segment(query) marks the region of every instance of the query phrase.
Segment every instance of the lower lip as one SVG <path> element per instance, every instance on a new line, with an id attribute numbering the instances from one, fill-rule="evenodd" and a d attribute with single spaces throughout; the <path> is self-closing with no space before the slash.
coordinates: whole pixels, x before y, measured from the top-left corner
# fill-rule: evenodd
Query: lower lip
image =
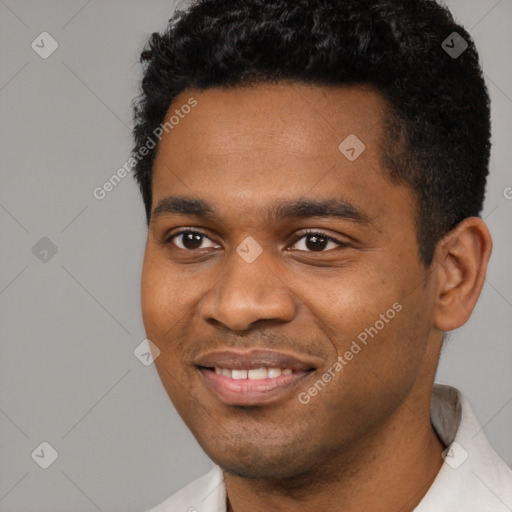
<path id="1" fill-rule="evenodd" d="M 249 406 L 267 404 L 281 399 L 312 373 L 311 371 L 303 371 L 268 379 L 234 379 L 221 375 L 217 374 L 212 370 L 204 368 L 198 368 L 210 389 L 219 397 L 221 401 L 229 405 Z"/>

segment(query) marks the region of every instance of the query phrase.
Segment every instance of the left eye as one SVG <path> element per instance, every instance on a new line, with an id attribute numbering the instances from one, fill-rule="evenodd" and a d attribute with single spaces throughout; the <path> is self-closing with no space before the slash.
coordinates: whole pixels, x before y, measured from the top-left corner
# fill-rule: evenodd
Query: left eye
<path id="1" fill-rule="evenodd" d="M 295 245 L 299 245 L 304 248 L 298 249 L 299 250 L 313 252 L 326 252 L 326 249 L 330 250 L 330 249 L 338 247 L 344 247 L 348 245 L 328 235 L 318 232 L 309 232 L 298 237 L 294 244 Z"/>

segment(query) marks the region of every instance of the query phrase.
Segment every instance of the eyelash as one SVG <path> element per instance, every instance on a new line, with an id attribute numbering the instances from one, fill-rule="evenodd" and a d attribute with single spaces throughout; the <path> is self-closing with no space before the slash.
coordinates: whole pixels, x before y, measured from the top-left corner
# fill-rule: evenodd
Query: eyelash
<path id="1" fill-rule="evenodd" d="M 336 244 L 340 247 L 346 247 L 350 245 L 320 231 L 310 230 L 306 230 L 301 233 L 295 236 L 291 245 L 293 245 L 303 238 L 310 236 L 317 236 L 322 238 L 328 241 Z M 175 233 L 170 236 L 165 240 L 163 245 L 167 246 L 167 245 L 171 244 L 173 239 L 181 235 L 185 234 L 189 234 L 198 235 L 206 238 L 210 238 L 204 233 L 196 230 L 190 229 L 184 229 Z M 329 252 L 331 249 L 328 251 L 323 250 L 321 251 L 298 251 L 301 252 L 318 253 Z M 196 250 L 202 250 L 200 249 L 182 249 L 178 247 L 177 249 L 189 252 L 192 252 Z"/>

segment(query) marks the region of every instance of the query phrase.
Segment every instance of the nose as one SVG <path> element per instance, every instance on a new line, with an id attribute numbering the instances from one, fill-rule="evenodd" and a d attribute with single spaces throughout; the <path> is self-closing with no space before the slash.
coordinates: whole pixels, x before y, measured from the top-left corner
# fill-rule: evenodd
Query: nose
<path id="1" fill-rule="evenodd" d="M 228 328 L 235 331 L 243 331 L 249 329 L 256 322 L 265 320 L 280 323 L 290 322 L 296 315 L 296 305 L 292 292 L 288 289 L 275 264 L 272 266 L 272 256 L 263 251 L 257 259 L 248 264 L 237 252 L 233 250 L 225 274 L 203 298 L 200 307 L 201 315 L 205 321 L 221 323 Z"/>

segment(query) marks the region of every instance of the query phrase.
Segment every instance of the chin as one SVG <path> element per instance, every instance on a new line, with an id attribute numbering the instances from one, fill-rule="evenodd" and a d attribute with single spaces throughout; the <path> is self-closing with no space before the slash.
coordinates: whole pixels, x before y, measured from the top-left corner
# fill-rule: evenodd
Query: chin
<path id="1" fill-rule="evenodd" d="M 280 462 L 274 460 L 267 463 L 249 464 L 238 461 L 214 460 L 215 463 L 222 468 L 222 470 L 234 476 L 245 479 L 252 480 L 279 480 L 279 481 L 296 479 L 308 473 L 309 469 L 304 468 L 300 469 L 293 464 Z"/>
<path id="2" fill-rule="evenodd" d="M 222 451 L 214 450 L 215 453 L 205 451 L 210 458 L 227 473 L 245 479 L 258 479 L 281 480 L 293 479 L 312 471 L 312 458 L 307 456 L 303 449 L 300 460 L 296 454 L 301 453 L 301 449 L 289 447 L 286 451 L 281 445 L 279 452 L 273 447 L 267 447 L 263 450 L 253 445 L 242 447 L 238 445 L 229 447 L 225 446 Z"/>

